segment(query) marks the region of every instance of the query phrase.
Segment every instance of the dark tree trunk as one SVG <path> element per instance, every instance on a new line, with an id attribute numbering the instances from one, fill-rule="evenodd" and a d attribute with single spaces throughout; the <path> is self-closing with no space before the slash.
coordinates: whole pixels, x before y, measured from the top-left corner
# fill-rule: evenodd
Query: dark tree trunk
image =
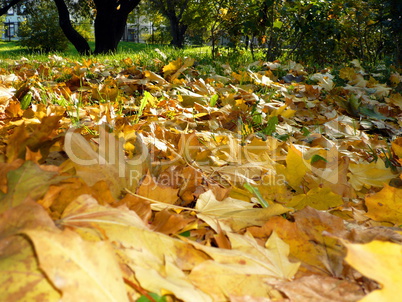
<path id="1" fill-rule="evenodd" d="M 402 66 L 402 3 L 398 0 L 393 0 L 391 4 L 391 14 L 395 36 L 396 44 L 396 61 L 398 66 Z"/>
<path id="2" fill-rule="evenodd" d="M 70 18 L 69 12 L 64 0 L 54 0 L 58 10 L 59 18 L 59 24 L 65 35 L 68 39 L 74 46 L 78 52 L 82 55 L 88 55 L 92 52 L 89 45 L 85 38 L 74 29 L 71 23 Z"/>
<path id="3" fill-rule="evenodd" d="M 117 47 L 124 33 L 128 16 L 129 13 L 139 4 L 140 0 L 126 0 L 121 2 L 113 0 L 94 0 L 97 10 L 97 14 L 95 20 L 95 54 L 113 53 L 117 51 Z"/>
<path id="4" fill-rule="evenodd" d="M 139 4 L 140 0 L 94 0 L 97 12 L 95 20 L 95 54 L 116 52 L 118 43 L 119 43 L 124 33 L 128 16 L 129 13 Z M 80 54 L 90 54 L 91 50 L 86 40 L 72 26 L 68 9 L 64 0 L 54 0 L 58 10 L 59 18 L 59 23 L 64 33 L 69 40 L 75 47 Z M 6 13 L 11 7 L 24 0 L 13 0 L 2 8 L 0 10 L 0 16 Z"/>
<path id="5" fill-rule="evenodd" d="M 170 30 L 172 37 L 172 39 L 171 44 L 179 48 L 183 48 L 184 46 L 185 33 L 187 29 L 187 25 L 181 24 L 174 15 L 173 17 L 169 17 L 170 26 Z"/>
<path id="6" fill-rule="evenodd" d="M 184 12 L 188 9 L 189 0 L 183 0 L 179 1 L 175 0 L 151 0 L 157 8 L 161 13 L 163 15 L 169 20 L 170 27 L 170 31 L 172 38 L 171 44 L 181 49 L 184 45 L 184 37 L 188 27 L 183 21 L 183 16 Z"/>

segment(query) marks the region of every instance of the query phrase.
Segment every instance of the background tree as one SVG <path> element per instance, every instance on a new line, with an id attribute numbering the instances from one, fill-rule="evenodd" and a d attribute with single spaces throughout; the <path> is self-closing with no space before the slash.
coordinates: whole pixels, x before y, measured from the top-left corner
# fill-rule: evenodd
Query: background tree
<path id="1" fill-rule="evenodd" d="M 166 18 L 172 39 L 171 42 L 172 45 L 180 48 L 184 47 L 186 34 L 189 29 L 193 29 L 198 26 L 203 19 L 207 19 L 208 15 L 204 14 L 205 9 L 208 2 L 207 0 L 149 0 L 146 2 L 148 5 L 148 12 L 153 11 L 159 13 Z M 200 26 L 197 30 L 201 30 Z"/>
<path id="2" fill-rule="evenodd" d="M 190 0 L 149 0 L 149 4 L 151 5 L 153 9 L 159 12 L 168 20 L 169 24 L 170 33 L 172 38 L 171 44 L 177 47 L 182 48 L 184 45 L 184 36 L 189 25 L 185 21 L 184 14 L 187 10 L 189 8 Z"/>
<path id="3" fill-rule="evenodd" d="M 26 9 L 26 20 L 22 22 L 19 28 L 18 35 L 20 38 L 19 42 L 21 45 L 29 48 L 46 52 L 57 51 L 64 51 L 68 46 L 68 40 L 59 26 L 54 21 L 58 16 L 56 8 L 53 2 L 41 0 L 35 3 L 35 5 L 28 6 Z"/>
<path id="4" fill-rule="evenodd" d="M 86 39 L 75 29 L 71 22 L 70 15 L 78 12 L 90 14 L 91 9 L 95 12 L 94 18 L 95 42 L 95 54 L 116 52 L 118 44 L 123 36 L 127 20 L 128 14 L 139 4 L 140 0 L 127 0 L 123 1 L 117 0 L 91 0 L 85 1 L 63 0 L 54 0 L 58 10 L 59 24 L 67 38 L 75 47 L 80 54 L 89 54 L 91 50 Z M 13 0 L 10 2 L 4 2 L 3 7 L 0 11 L 1 15 L 7 13 L 8 9 L 23 1 L 24 0 Z M 29 2 L 34 5 L 36 2 Z M 70 13 L 69 9 L 73 9 Z"/>

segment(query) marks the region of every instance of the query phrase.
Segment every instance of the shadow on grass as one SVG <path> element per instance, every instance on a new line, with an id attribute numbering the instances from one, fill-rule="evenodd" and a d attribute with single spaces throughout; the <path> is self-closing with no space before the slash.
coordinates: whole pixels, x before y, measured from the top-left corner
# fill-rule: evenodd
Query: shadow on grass
<path id="1" fill-rule="evenodd" d="M 25 48 L 21 47 L 18 43 L 19 42 L 0 42 L 0 57 L 5 59 L 8 58 L 14 58 L 18 56 L 22 56 L 30 52 Z"/>
<path id="2" fill-rule="evenodd" d="M 29 56 L 42 55 L 46 56 L 51 54 L 55 54 L 63 56 L 74 57 L 81 57 L 77 51 L 71 43 L 68 47 L 64 52 L 50 53 L 45 53 L 38 51 L 30 50 L 25 47 L 20 46 L 18 42 L 14 41 L 10 42 L 0 42 L 0 58 L 5 59 L 9 58 L 14 59 L 19 58 L 23 56 Z M 165 47 L 165 45 L 155 45 L 139 43 L 127 42 L 120 42 L 118 48 L 118 53 L 138 53 L 151 50 L 160 47 Z M 89 44 L 91 49 L 94 50 L 95 48 L 95 43 L 90 41 Z"/>

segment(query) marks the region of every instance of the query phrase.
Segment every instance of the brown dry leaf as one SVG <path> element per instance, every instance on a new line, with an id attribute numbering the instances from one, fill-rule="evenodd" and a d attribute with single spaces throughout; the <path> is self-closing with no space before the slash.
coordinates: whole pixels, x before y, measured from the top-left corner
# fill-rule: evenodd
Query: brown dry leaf
<path id="1" fill-rule="evenodd" d="M 162 202 L 169 204 L 175 204 L 178 200 L 178 195 L 179 189 L 168 186 L 163 185 L 159 183 L 148 173 L 142 181 L 137 191 L 137 194 L 146 198 Z"/>
<path id="2" fill-rule="evenodd" d="M 291 222 L 281 217 L 273 217 L 261 228 L 252 227 L 247 229 L 255 236 L 263 239 L 273 231 L 276 231 L 281 238 L 290 246 L 290 256 L 302 261 L 302 265 L 301 269 L 316 272 L 314 273 L 327 274 L 337 276 L 341 274 L 343 267 L 342 262 L 345 252 L 342 246 L 337 240 L 332 237 L 334 235 L 341 237 L 345 231 L 343 220 L 332 215 L 308 207 L 299 211 L 294 214 L 295 222 Z M 332 236 L 325 235 L 330 233 Z"/>
<path id="3" fill-rule="evenodd" d="M 6 193 L 7 191 L 7 175 L 10 171 L 18 169 L 24 162 L 24 160 L 20 159 L 14 161 L 11 163 L 4 163 L 0 162 L 0 195 L 1 197 L 1 192 Z"/>
<path id="4" fill-rule="evenodd" d="M 6 154 L 8 162 L 11 162 L 18 158 L 25 159 L 26 157 L 26 152 L 27 148 L 34 152 L 40 151 L 42 158 L 46 158 L 49 153 L 50 147 L 56 143 L 59 139 L 57 136 L 57 130 L 60 126 L 59 122 L 62 116 L 51 116 L 49 117 L 45 116 L 39 120 L 41 121 L 35 120 L 31 125 L 27 120 L 20 126 L 16 128 L 14 133 L 9 137 Z"/>
<path id="5" fill-rule="evenodd" d="M 385 99 L 387 102 L 399 107 L 401 110 L 402 108 L 402 95 L 400 93 L 390 94 L 389 98 L 385 98 Z"/>
<path id="6" fill-rule="evenodd" d="M 17 127 L 14 131 L 12 135 L 10 135 L 8 140 L 6 153 L 7 157 L 7 162 L 10 163 L 19 158 L 21 159 L 25 159 L 26 143 L 25 143 L 28 138 L 29 138 L 29 134 L 26 129 L 25 124 L 20 125 L 22 126 Z"/>
<path id="7" fill-rule="evenodd" d="M 30 241 L 21 236 L 13 236 L 0 241 L 0 296 L 3 301 L 60 301 L 61 295 L 50 283 L 38 265 L 35 253 Z"/>
<path id="8" fill-rule="evenodd" d="M 151 202 L 142 198 L 140 198 L 131 194 L 126 194 L 124 198 L 117 202 L 113 204 L 114 208 L 122 205 L 127 206 L 130 210 L 134 211 L 146 224 L 149 221 L 152 215 L 151 204 Z"/>
<path id="9" fill-rule="evenodd" d="M 289 297 L 291 301 L 326 302 L 352 302 L 357 301 L 363 297 L 364 293 L 359 285 L 348 281 L 334 278 L 329 276 L 315 275 L 301 277 L 291 282 L 272 283 L 276 288 L 285 293 L 287 297 Z"/>
<path id="10" fill-rule="evenodd" d="M 171 213 L 167 210 L 163 210 L 163 211 L 156 213 L 153 221 L 151 227 L 155 232 L 160 232 L 168 235 L 175 234 L 191 223 L 196 219 L 192 218 L 186 218 L 182 215 L 174 214 L 176 213 Z"/>
<path id="11" fill-rule="evenodd" d="M 396 139 L 392 142 L 392 149 L 397 156 L 402 160 L 402 137 L 400 137 Z"/>
<path id="12" fill-rule="evenodd" d="M 348 252 L 345 260 L 353 267 L 367 277 L 373 279 L 382 285 L 382 289 L 375 290 L 360 300 L 362 302 L 397 301 L 400 294 L 400 285 L 402 282 L 401 269 L 402 271 L 402 245 L 388 242 L 377 241 L 373 241 L 366 244 L 354 244 L 346 243 L 346 245 Z"/>
<path id="13" fill-rule="evenodd" d="M 129 160 L 125 159 L 122 140 L 117 140 L 113 134 L 106 131 L 104 127 L 100 127 L 100 136 L 99 147 L 97 150 L 82 136 L 78 133 L 71 131 L 66 134 L 65 145 L 65 150 L 70 159 L 65 165 L 65 170 L 68 167 L 73 167 L 77 170 L 77 175 L 84 179 L 88 185 L 92 186 L 97 182 L 103 180 L 107 182 L 114 197 L 118 198 L 124 189 L 127 188 L 134 191 L 139 181 L 148 167 L 148 152 L 144 144 L 139 140 L 137 141 L 140 148 L 138 156 Z"/>
<path id="14" fill-rule="evenodd" d="M 346 238 L 353 243 L 368 243 L 374 240 L 381 241 L 387 241 L 395 243 L 402 244 L 402 234 L 398 232 L 400 228 L 393 228 L 393 229 L 386 227 L 378 226 L 380 227 L 374 227 L 366 228 L 362 226 L 355 226 L 347 236 Z"/>
<path id="15" fill-rule="evenodd" d="M 179 75 L 189 67 L 193 65 L 195 60 L 192 58 L 188 58 L 188 57 L 183 60 L 184 59 L 180 58 L 174 61 L 172 61 L 167 65 L 163 67 L 163 70 L 165 78 L 170 75 L 169 79 L 172 83 L 175 79 L 177 79 Z"/>

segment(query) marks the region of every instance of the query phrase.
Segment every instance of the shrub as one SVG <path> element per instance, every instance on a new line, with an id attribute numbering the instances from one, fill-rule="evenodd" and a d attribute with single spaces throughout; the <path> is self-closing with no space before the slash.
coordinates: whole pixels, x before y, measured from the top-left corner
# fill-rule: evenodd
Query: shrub
<path id="1" fill-rule="evenodd" d="M 20 44 L 30 49 L 39 50 L 44 52 L 63 51 L 67 49 L 68 45 L 68 41 L 58 23 L 58 12 L 53 2 L 41 0 L 28 8 L 27 17 L 25 21 L 21 23 L 18 34 L 20 38 Z"/>

